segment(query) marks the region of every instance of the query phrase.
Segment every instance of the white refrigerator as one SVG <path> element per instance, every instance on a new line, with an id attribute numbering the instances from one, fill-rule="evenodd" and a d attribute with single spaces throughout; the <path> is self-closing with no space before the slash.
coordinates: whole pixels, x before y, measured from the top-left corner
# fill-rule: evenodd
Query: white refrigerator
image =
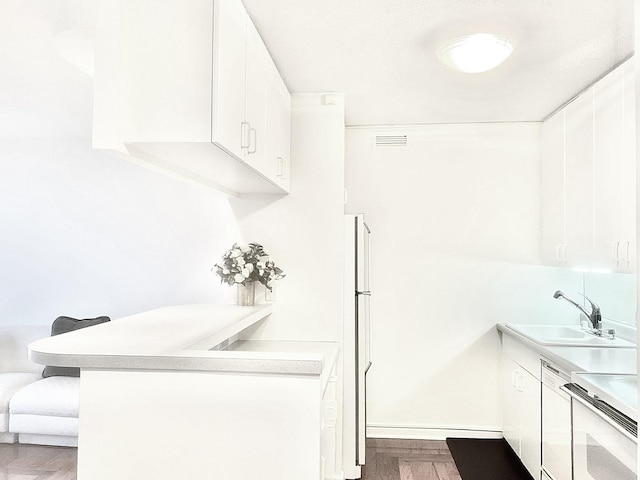
<path id="1" fill-rule="evenodd" d="M 370 307 L 371 293 L 369 285 L 369 246 L 370 230 L 364 220 L 363 214 L 345 216 L 345 289 L 344 336 L 344 380 L 343 429 L 344 436 L 343 447 L 343 460 L 345 479 L 361 479 L 361 466 L 365 464 L 366 404 L 366 383 L 367 373 L 371 365 L 370 348 Z"/>

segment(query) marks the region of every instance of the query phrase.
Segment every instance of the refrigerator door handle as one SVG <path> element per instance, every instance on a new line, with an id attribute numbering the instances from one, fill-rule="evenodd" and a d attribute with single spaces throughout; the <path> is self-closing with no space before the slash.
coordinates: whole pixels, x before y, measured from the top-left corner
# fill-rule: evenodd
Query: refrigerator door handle
<path id="1" fill-rule="evenodd" d="M 356 294 L 358 295 L 362 295 L 371 296 L 371 291 L 365 290 L 367 291 L 357 291 Z"/>

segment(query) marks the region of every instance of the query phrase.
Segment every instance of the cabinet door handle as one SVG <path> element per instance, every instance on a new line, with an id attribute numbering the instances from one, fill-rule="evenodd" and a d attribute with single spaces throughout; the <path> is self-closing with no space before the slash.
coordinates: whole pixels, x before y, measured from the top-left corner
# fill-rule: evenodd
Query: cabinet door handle
<path id="1" fill-rule="evenodd" d="M 336 426 L 337 420 L 337 403 L 332 401 L 327 403 L 325 410 L 325 426 L 331 428 Z"/>
<path id="2" fill-rule="evenodd" d="M 614 241 L 612 244 L 612 260 L 618 264 L 620 260 L 620 241 Z"/>
<path id="3" fill-rule="evenodd" d="M 250 126 L 249 122 L 244 121 L 246 122 L 241 122 L 241 149 L 249 148 L 250 144 L 249 131 L 250 133 Z"/>
<path id="4" fill-rule="evenodd" d="M 249 144 L 247 153 L 250 154 L 255 154 L 257 150 L 257 134 L 255 129 L 250 127 Z M 251 149 L 251 143 L 253 143 L 253 149 Z M 251 142 L 251 138 L 253 138 L 253 142 Z"/>
<path id="5" fill-rule="evenodd" d="M 562 263 L 567 261 L 567 245 L 565 244 L 557 244 L 556 251 L 556 259 L 557 261 Z"/>
<path id="6" fill-rule="evenodd" d="M 277 177 L 284 180 L 285 176 L 284 172 L 285 170 L 285 162 L 283 158 L 278 156 L 277 161 Z"/>
<path id="7" fill-rule="evenodd" d="M 630 263 L 630 241 L 626 241 L 624 242 L 625 248 L 625 254 L 623 258 L 623 259 L 627 264 L 628 266 Z"/>

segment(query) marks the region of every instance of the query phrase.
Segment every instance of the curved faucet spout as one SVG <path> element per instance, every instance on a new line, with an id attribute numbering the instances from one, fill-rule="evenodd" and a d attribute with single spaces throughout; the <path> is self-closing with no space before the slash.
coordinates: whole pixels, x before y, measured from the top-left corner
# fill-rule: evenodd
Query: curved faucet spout
<path id="1" fill-rule="evenodd" d="M 589 320 L 592 325 L 593 330 L 601 331 L 601 312 L 599 307 L 585 295 L 580 294 L 590 303 L 592 310 L 590 313 L 586 311 L 586 309 L 561 291 L 557 290 L 553 296 L 556 299 L 561 298 L 565 300 L 573 305 L 581 311 Z"/>

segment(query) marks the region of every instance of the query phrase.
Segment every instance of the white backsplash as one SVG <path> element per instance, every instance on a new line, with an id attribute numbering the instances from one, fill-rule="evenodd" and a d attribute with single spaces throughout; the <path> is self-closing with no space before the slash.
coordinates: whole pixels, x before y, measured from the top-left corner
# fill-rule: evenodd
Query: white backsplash
<path id="1" fill-rule="evenodd" d="M 602 274 L 594 273 L 584 273 L 584 289 L 583 293 L 593 301 L 599 305 L 604 319 L 611 320 L 623 324 L 635 326 L 636 322 L 636 296 L 637 274 L 610 273 Z"/>

